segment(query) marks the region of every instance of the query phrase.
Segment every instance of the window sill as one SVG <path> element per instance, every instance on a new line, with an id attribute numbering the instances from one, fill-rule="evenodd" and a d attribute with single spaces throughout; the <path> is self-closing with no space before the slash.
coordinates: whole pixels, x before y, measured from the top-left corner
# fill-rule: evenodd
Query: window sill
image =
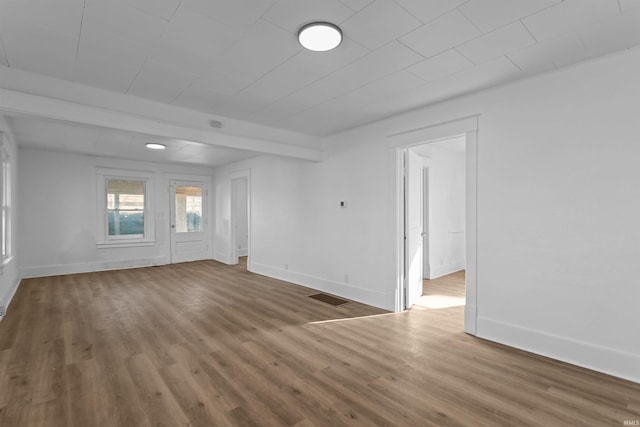
<path id="1" fill-rule="evenodd" d="M 135 247 L 156 246 L 156 240 L 145 240 L 147 241 L 142 241 L 128 242 L 124 241 L 104 242 L 100 242 L 96 244 L 97 249 L 117 248 L 130 247 Z"/>

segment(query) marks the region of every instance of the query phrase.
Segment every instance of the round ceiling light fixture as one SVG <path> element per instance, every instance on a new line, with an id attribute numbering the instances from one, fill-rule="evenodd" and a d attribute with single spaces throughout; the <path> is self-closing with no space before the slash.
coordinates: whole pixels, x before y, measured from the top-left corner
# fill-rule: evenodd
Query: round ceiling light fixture
<path id="1" fill-rule="evenodd" d="M 329 51 L 339 46 L 343 38 L 341 29 L 337 26 L 333 24 L 325 22 L 314 22 L 306 25 L 301 28 L 298 33 L 298 39 L 301 45 L 305 48 L 312 51 Z"/>
<path id="2" fill-rule="evenodd" d="M 155 143 L 147 143 L 145 144 L 146 148 L 147 148 L 155 150 L 162 150 L 166 149 L 166 145 L 165 144 Z"/>

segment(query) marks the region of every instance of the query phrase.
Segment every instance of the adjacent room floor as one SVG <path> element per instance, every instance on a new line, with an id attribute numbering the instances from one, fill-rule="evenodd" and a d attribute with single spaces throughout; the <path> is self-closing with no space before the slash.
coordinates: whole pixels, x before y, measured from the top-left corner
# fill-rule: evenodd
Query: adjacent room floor
<path id="1" fill-rule="evenodd" d="M 317 291 L 249 273 L 242 266 L 230 267 L 210 260 L 176 265 L 23 280 L 5 319 L 0 324 L 0 425 L 5 426 L 313 426 L 390 425 L 407 426 L 446 425 L 623 425 L 623 421 L 640 419 L 640 385 L 471 337 L 462 332 L 463 306 L 452 304 L 421 304 L 406 313 L 393 314 L 355 302 L 334 306 L 308 297 Z"/>

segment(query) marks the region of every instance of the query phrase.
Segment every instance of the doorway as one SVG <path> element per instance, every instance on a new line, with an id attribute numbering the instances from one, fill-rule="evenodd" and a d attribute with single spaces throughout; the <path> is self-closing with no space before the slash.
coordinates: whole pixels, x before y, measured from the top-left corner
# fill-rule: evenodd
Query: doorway
<path id="1" fill-rule="evenodd" d="M 208 225 L 209 221 L 208 198 L 209 191 L 207 182 L 197 181 L 190 181 L 170 180 L 170 218 L 171 262 L 176 263 L 206 259 L 210 258 Z"/>
<path id="2" fill-rule="evenodd" d="M 433 171 L 412 148 L 423 145 L 459 137 L 465 147 L 464 176 L 465 187 L 463 220 L 465 232 L 463 236 L 451 237 L 457 234 L 455 230 L 449 233 L 450 247 L 463 247 L 465 252 L 465 267 L 466 273 L 464 278 L 465 298 L 465 332 L 476 335 L 477 299 L 477 141 L 478 115 L 403 132 L 388 136 L 390 148 L 396 151 L 397 191 L 397 278 L 396 311 L 402 311 L 411 307 L 422 295 L 424 273 L 428 273 L 430 278 L 436 274 L 432 264 L 427 272 L 423 253 L 428 254 L 431 260 L 434 255 L 432 237 L 424 223 L 433 221 L 434 208 L 425 204 L 425 194 L 432 186 Z"/>
<path id="3" fill-rule="evenodd" d="M 250 176 L 247 174 L 230 179 L 231 181 L 231 264 L 239 264 L 243 269 L 250 270 L 250 264 L 249 262 L 250 252 Z"/>

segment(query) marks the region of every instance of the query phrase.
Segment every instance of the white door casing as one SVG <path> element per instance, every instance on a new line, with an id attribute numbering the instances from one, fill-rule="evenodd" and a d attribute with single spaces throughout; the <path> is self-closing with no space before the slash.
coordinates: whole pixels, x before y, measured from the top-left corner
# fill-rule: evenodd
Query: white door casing
<path id="1" fill-rule="evenodd" d="M 423 181 L 423 159 L 411 149 L 407 149 L 406 156 L 406 243 L 406 253 L 405 262 L 407 263 L 405 280 L 406 304 L 407 309 L 417 302 L 422 293 L 423 267 L 424 258 L 423 255 Z"/>

